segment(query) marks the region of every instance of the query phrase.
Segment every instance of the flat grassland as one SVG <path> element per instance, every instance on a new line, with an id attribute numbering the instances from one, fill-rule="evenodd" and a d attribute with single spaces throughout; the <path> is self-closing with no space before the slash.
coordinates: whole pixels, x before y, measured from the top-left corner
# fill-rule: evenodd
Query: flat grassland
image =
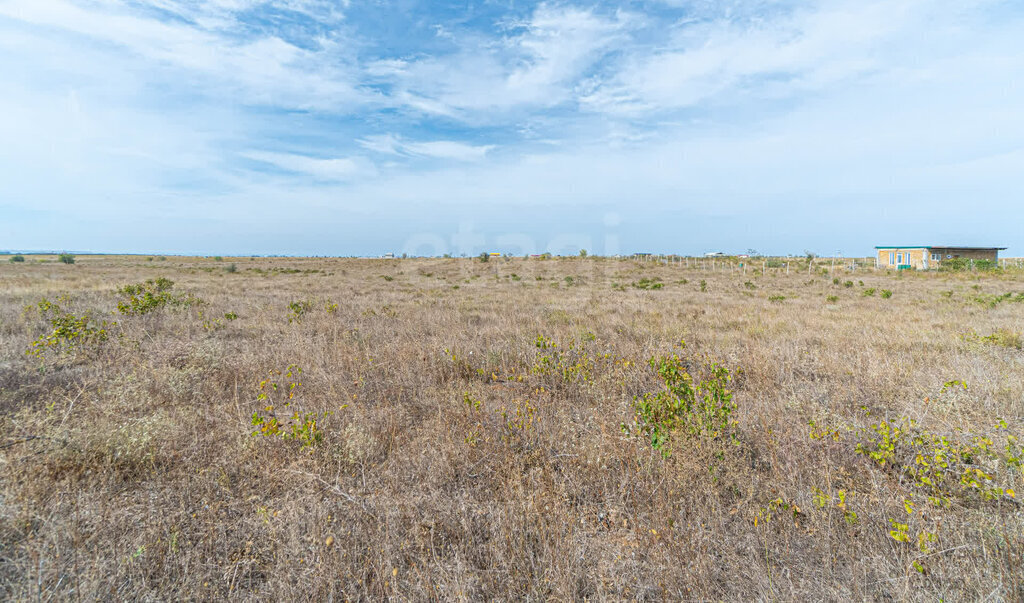
<path id="1" fill-rule="evenodd" d="M 703 271 L 653 262 L 604 259 L 418 259 L 414 260 L 80 257 L 73 266 L 49 261 L 0 262 L 0 599 L 518 600 L 567 599 L 1024 599 L 1024 518 L 1020 444 L 1024 437 L 1024 273 L 903 273 L 767 269 Z"/>

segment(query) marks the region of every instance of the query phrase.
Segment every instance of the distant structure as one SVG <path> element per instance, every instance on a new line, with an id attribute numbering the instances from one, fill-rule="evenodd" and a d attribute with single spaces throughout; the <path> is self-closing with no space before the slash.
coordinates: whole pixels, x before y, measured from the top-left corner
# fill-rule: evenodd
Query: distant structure
<path id="1" fill-rule="evenodd" d="M 975 261 L 982 260 L 994 262 L 998 261 L 998 252 L 1006 247 L 968 247 L 946 246 L 876 246 L 876 266 L 898 270 L 905 269 L 938 269 L 943 261 L 961 258 Z"/>
<path id="2" fill-rule="evenodd" d="M 722 252 L 718 251 L 713 251 L 715 252 L 708 252 L 703 255 L 706 257 L 723 257 L 726 255 Z"/>
<path id="3" fill-rule="evenodd" d="M 382 258 L 385 259 L 394 259 L 395 257 L 393 252 L 389 252 L 384 254 L 383 254 Z"/>

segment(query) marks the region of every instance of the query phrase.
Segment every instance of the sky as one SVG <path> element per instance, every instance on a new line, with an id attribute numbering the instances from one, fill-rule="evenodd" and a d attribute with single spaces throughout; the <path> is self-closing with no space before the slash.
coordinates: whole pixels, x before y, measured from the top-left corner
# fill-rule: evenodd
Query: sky
<path id="1" fill-rule="evenodd" d="M 1006 255 L 1024 255 L 1024 3 L 1019 0 L 656 0 L 579 2 L 360 0 L 0 0 L 0 249 L 58 249 L 115 253 L 327 255 L 529 253 L 735 253 L 872 255 L 874 245 L 987 245 L 1008 247 Z"/>

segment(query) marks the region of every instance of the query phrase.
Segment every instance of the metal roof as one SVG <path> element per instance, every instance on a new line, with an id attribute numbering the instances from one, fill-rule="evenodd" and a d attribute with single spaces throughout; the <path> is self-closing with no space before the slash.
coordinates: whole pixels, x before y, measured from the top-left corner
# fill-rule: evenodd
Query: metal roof
<path id="1" fill-rule="evenodd" d="M 920 245 L 914 245 L 910 246 L 876 246 L 875 249 L 936 249 L 959 250 L 1003 250 L 1008 249 L 1005 247 L 989 247 L 967 246 L 957 246 L 935 245 L 924 246 Z"/>

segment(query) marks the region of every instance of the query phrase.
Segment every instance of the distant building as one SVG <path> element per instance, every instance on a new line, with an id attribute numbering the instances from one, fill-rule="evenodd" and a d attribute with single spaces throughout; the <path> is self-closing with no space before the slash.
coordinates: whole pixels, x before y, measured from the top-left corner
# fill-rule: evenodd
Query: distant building
<path id="1" fill-rule="evenodd" d="M 876 246 L 876 266 L 895 269 L 934 269 L 939 267 L 943 261 L 959 258 L 970 260 L 985 260 L 993 262 L 998 261 L 998 252 L 1007 248 L 1001 247 L 965 247 L 943 246 Z"/>
<path id="2" fill-rule="evenodd" d="M 724 253 L 719 251 L 714 251 L 716 252 L 708 252 L 703 255 L 706 257 L 724 257 L 725 255 Z"/>
<path id="3" fill-rule="evenodd" d="M 383 254 L 382 258 L 387 259 L 394 259 L 394 253 L 390 252 Z"/>

